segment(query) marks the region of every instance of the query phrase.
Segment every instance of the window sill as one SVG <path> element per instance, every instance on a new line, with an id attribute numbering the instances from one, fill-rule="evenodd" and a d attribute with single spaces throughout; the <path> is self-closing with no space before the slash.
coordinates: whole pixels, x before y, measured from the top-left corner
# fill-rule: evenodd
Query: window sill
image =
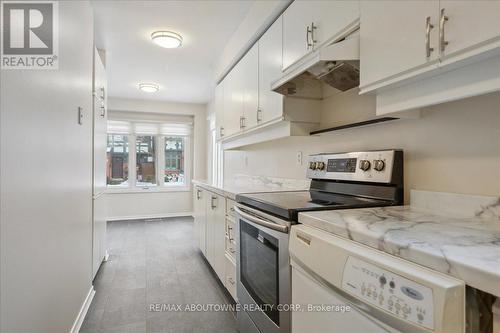
<path id="1" fill-rule="evenodd" d="M 132 188 L 130 187 L 125 187 L 107 188 L 105 193 L 110 194 L 135 194 L 140 193 L 144 194 L 149 193 L 157 193 L 180 192 L 191 192 L 191 186 L 187 185 L 177 185 L 175 186 L 165 186 L 143 187 Z"/>

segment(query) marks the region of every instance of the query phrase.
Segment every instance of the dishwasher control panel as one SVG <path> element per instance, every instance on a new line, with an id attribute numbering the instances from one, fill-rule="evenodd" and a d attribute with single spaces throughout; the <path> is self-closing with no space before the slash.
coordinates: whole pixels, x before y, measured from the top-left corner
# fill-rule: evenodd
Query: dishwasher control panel
<path id="1" fill-rule="evenodd" d="M 429 329 L 434 329 L 434 306 L 433 293 L 431 288 L 415 282 L 397 274 L 349 255 L 344 268 L 342 279 L 342 289 L 362 300 L 374 306 L 384 310 L 399 318 L 404 319 Z"/>

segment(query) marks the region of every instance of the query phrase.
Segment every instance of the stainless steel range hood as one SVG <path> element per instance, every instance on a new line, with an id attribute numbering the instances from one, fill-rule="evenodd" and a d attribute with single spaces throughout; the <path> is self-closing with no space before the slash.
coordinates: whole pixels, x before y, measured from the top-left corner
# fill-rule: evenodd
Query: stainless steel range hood
<path id="1" fill-rule="evenodd" d="M 290 67 L 284 72 L 282 77 L 271 85 L 272 90 L 286 96 L 290 96 L 303 98 L 322 99 L 322 82 L 323 82 L 341 91 L 345 91 L 355 87 L 359 86 L 359 30 L 339 41 L 333 43 L 322 47 L 308 55 L 303 59 Z"/>

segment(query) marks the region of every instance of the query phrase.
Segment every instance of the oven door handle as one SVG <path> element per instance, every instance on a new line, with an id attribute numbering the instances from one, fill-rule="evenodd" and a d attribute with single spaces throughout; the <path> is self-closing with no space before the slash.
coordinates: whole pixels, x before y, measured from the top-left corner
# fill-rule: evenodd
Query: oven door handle
<path id="1" fill-rule="evenodd" d="M 275 224 L 277 223 L 270 222 L 247 213 L 243 211 L 238 207 L 235 207 L 235 210 L 237 214 L 238 214 L 245 219 L 249 220 L 249 221 L 262 226 L 285 233 L 288 232 L 288 227 L 283 225 Z"/>

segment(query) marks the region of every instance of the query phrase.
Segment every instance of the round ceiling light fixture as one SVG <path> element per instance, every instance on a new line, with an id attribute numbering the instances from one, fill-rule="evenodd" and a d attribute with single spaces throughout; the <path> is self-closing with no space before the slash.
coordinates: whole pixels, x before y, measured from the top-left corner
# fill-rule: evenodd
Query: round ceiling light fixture
<path id="1" fill-rule="evenodd" d="M 153 93 L 157 92 L 159 89 L 159 85 L 154 83 L 139 83 L 139 89 L 144 92 Z"/>
<path id="2" fill-rule="evenodd" d="M 167 48 L 177 48 L 181 46 L 183 41 L 182 36 L 174 32 L 168 31 L 156 31 L 151 34 L 151 38 L 154 43 L 162 47 Z"/>

